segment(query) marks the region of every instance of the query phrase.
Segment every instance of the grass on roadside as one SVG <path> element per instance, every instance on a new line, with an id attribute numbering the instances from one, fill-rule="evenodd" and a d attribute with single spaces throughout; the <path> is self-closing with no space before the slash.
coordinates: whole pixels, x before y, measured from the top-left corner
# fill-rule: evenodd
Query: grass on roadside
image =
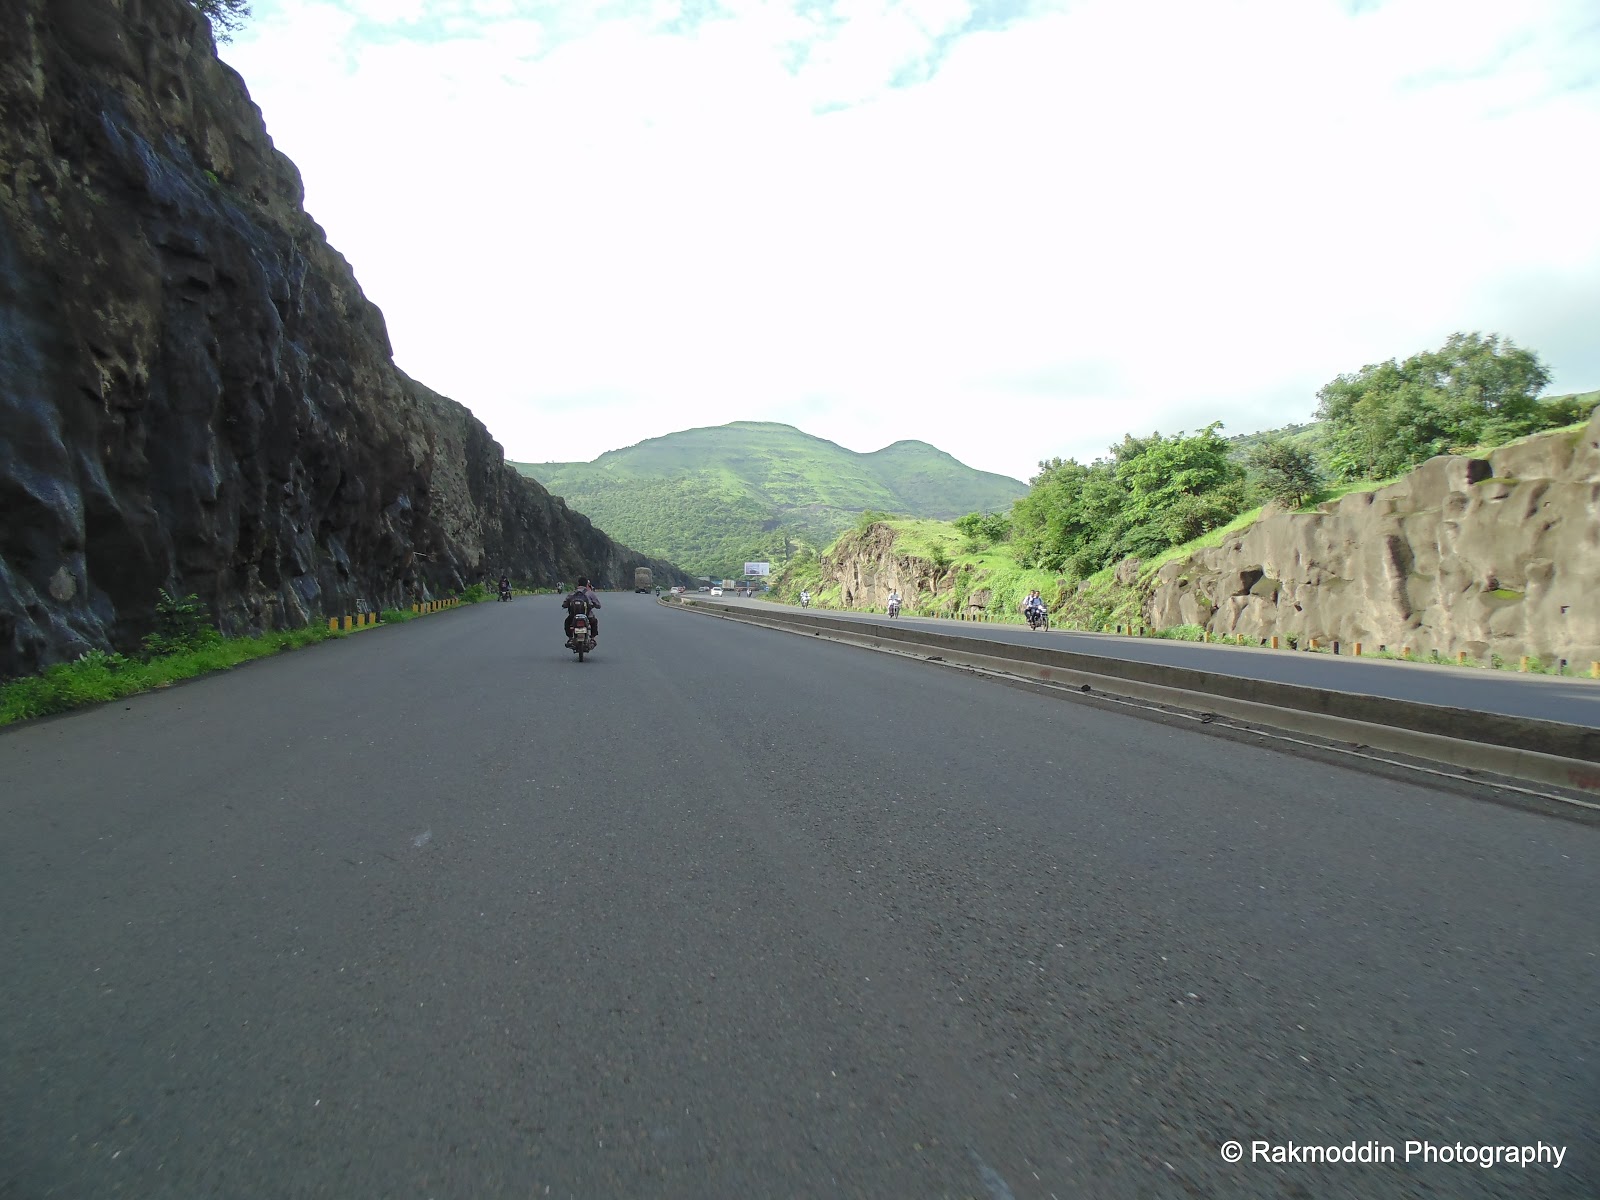
<path id="1" fill-rule="evenodd" d="M 60 713 L 85 705 L 114 700 L 274 654 L 346 635 L 323 627 L 312 626 L 303 629 L 269 633 L 256 637 L 222 638 L 192 649 L 141 659 L 94 650 L 73 661 L 52 666 L 40 675 L 11 681 L 0 686 L 0 726 L 32 718 Z"/>
<path id="2" fill-rule="evenodd" d="M 94 649 L 72 662 L 56 664 L 36 676 L 0 682 L 0 727 L 24 720 L 65 712 L 81 706 L 115 700 L 303 646 L 346 636 L 347 632 L 316 624 L 302 629 L 270 632 L 256 636 L 223 638 L 208 620 L 195 596 L 177 596 L 162 589 L 156 606 L 157 629 L 143 639 L 144 653 L 134 657 Z M 397 607 L 381 611 L 380 624 L 400 624 L 425 614 Z M 497 598 L 486 586 L 475 584 L 464 589 L 459 601 L 473 604 Z M 554 589 L 517 589 L 517 594 L 536 594 Z"/>
<path id="3" fill-rule="evenodd" d="M 1198 624 L 1184 624 L 1153 631 L 1151 636 L 1161 639 L 1199 642 L 1205 639 L 1206 630 Z"/>

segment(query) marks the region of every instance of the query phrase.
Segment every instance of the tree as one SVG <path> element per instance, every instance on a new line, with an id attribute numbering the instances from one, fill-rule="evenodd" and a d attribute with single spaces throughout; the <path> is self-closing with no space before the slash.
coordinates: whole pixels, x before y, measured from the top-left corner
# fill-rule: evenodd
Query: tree
<path id="1" fill-rule="evenodd" d="M 972 548 L 980 549 L 991 543 L 1005 541 L 1011 534 L 1011 521 L 1006 515 L 973 512 L 960 517 L 953 523 L 958 531 L 962 533 Z"/>
<path id="2" fill-rule="evenodd" d="M 1030 492 L 1015 503 L 1012 510 L 1013 540 L 1021 565 L 1061 570 L 1070 557 L 1081 551 L 1094 532 L 1087 519 L 1084 488 L 1094 467 L 1087 467 L 1075 461 L 1057 458 L 1039 463 L 1040 471 L 1031 481 Z"/>
<path id="3" fill-rule="evenodd" d="M 216 40 L 228 43 L 251 15 L 251 0 L 188 0 L 192 5 L 208 18 Z"/>
<path id="4" fill-rule="evenodd" d="M 1028 495 L 1018 500 L 1012 510 L 1012 540 L 1019 563 L 1068 573 L 1082 579 L 1130 554 L 1142 556 L 1157 553 L 1225 523 L 1245 507 L 1246 491 L 1243 469 L 1230 458 L 1231 445 L 1217 434 L 1218 422 L 1194 435 L 1127 437 L 1105 458 L 1086 466 L 1073 460 L 1053 459 L 1042 463 Z"/>
<path id="5" fill-rule="evenodd" d="M 1249 469 L 1257 475 L 1259 485 L 1268 498 L 1292 508 L 1298 508 L 1319 491 L 1322 483 L 1319 467 L 1311 450 L 1284 440 L 1274 438 L 1257 444 L 1251 448 L 1247 458 Z"/>
<path id="6" fill-rule="evenodd" d="M 1398 364 L 1394 360 L 1364 367 L 1357 375 L 1341 375 L 1319 391 L 1318 417 L 1325 422 L 1330 465 L 1340 478 L 1383 478 L 1398 474 L 1432 456 L 1487 442 L 1497 443 L 1545 428 L 1560 415 L 1539 405 L 1537 396 L 1549 382 L 1549 373 L 1536 355 L 1497 335 L 1456 333 L 1438 350 L 1419 353 Z"/>
<path id="7" fill-rule="evenodd" d="M 1128 436 L 1116 450 L 1116 479 L 1127 490 L 1128 552 L 1146 555 L 1186 541 L 1230 520 L 1244 504 L 1243 471 L 1231 458 L 1229 442 L 1218 434 L 1222 422 L 1214 422 L 1192 436 L 1180 434 L 1165 439 L 1158 433 L 1144 440 Z"/>

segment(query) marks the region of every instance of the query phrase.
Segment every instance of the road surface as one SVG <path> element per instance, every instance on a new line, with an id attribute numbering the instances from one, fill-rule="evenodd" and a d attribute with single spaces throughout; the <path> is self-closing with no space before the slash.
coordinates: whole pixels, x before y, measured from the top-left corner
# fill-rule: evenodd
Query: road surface
<path id="1" fill-rule="evenodd" d="M 1600 830 L 1490 802 L 859 649 L 670 610 L 627 594 L 606 596 L 600 649 L 581 667 L 562 647 L 553 598 L 474 606 L 298 652 L 198 682 L 0 734 L 0 1197 L 979 1197 L 1592 1197 L 1600 1193 Z M 1561 1147 L 1561 1167 L 1404 1162 L 1406 1143 Z M 1251 1144 L 1386 1147 L 1401 1161 L 1376 1166 L 1250 1162 Z"/>
<path id="2" fill-rule="evenodd" d="M 1588 662 L 1568 667 L 1575 673 L 1560 677 L 1321 653 L 1308 653 L 1057 630 L 1035 632 L 1022 625 L 900 617 L 896 622 L 951 636 L 972 637 L 1237 675 L 1245 677 L 1600 728 L 1600 682 L 1587 678 Z M 774 610 L 802 613 L 799 607 L 729 597 L 720 599 L 755 612 Z M 886 615 L 811 608 L 810 614 L 888 624 Z"/>

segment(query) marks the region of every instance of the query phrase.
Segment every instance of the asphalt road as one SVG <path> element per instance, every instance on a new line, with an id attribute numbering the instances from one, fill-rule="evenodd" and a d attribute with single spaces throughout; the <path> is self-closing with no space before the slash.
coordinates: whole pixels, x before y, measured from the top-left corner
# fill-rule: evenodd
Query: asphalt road
<path id="1" fill-rule="evenodd" d="M 0 1197 L 979 1197 L 1587 1197 L 1600 1194 L 1600 829 L 868 651 L 658 607 L 642 596 L 606 596 L 600 649 L 581 666 L 562 648 L 554 600 L 479 605 L 292 654 L 178 688 L 0 733 Z M 1561 1146 L 1561 1168 L 1404 1162 L 1407 1143 Z M 1392 1147 L 1393 1165 L 1273 1165 L 1249 1160 L 1251 1142 Z M 1222 1161 L 1229 1139 L 1246 1144 L 1244 1164 Z"/>
<path id="2" fill-rule="evenodd" d="M 925 628 L 949 636 L 973 637 L 1231 674 L 1245 677 L 1600 728 L 1600 683 L 1586 677 L 1589 663 L 1569 664 L 1570 675 L 1559 677 L 1320 653 L 1310 653 L 1055 630 L 1033 632 L 1023 625 L 979 623 L 900 617 L 897 623 Z M 800 607 L 729 597 L 714 599 L 702 596 L 701 601 L 802 613 Z M 885 615 L 812 608 L 813 614 L 887 624 Z"/>

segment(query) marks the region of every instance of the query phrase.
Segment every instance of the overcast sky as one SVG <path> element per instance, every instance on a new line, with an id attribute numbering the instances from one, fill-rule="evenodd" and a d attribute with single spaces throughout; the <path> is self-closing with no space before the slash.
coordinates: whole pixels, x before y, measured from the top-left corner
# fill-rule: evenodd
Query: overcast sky
<path id="1" fill-rule="evenodd" d="M 862 452 L 906 437 L 927 440 L 975 466 L 1026 479 L 1047 456 L 1097 457 L 1124 433 L 1192 429 L 1217 418 L 1234 434 L 1310 418 L 1317 388 L 1341 372 L 1438 345 L 1454 330 L 1500 332 L 1543 355 L 1559 392 L 1600 387 L 1600 230 L 1594 189 L 1600 132 L 1600 9 L 1593 0 L 802 0 L 643 0 L 610 4 L 529 0 L 254 0 L 256 19 L 222 55 L 242 73 L 277 145 L 301 167 L 309 208 L 386 316 L 399 366 L 471 407 L 515 460 L 578 460 L 677 429 L 743 419 L 784 421 Z"/>

